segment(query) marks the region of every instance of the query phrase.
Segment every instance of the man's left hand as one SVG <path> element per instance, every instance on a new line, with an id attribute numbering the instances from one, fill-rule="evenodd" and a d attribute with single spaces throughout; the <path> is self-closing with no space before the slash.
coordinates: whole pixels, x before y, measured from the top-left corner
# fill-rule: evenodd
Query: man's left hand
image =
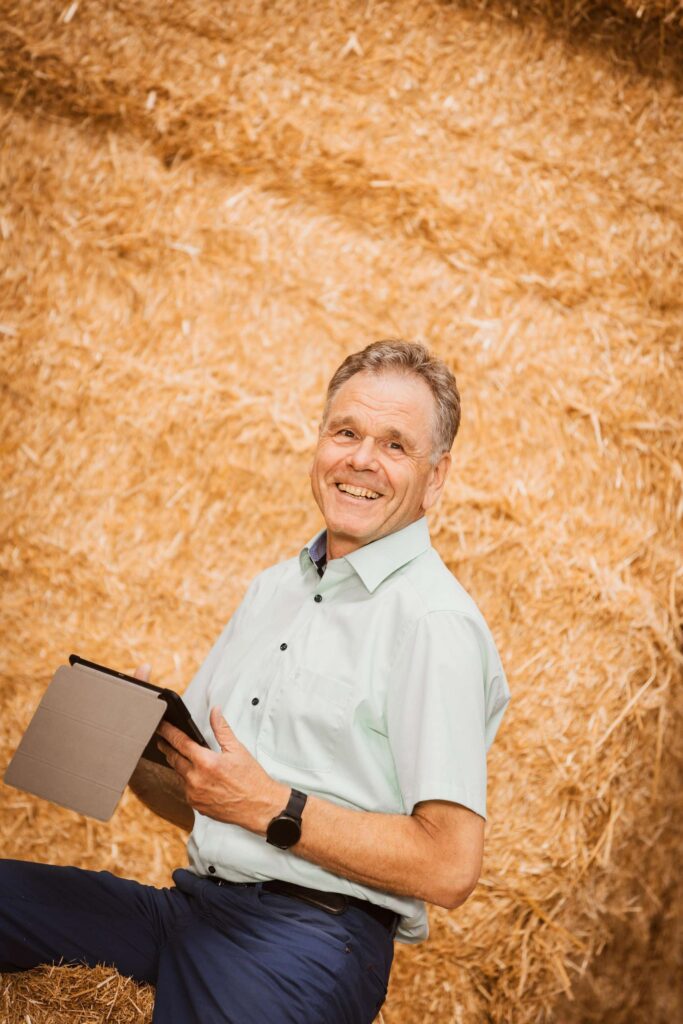
<path id="1" fill-rule="evenodd" d="M 175 727 L 166 722 L 159 724 L 158 732 L 163 738 L 157 743 L 169 765 L 180 777 L 184 784 L 186 801 L 198 812 L 216 820 L 237 825 L 264 835 L 269 821 L 287 804 L 290 788 L 272 779 L 235 735 L 219 709 L 214 707 L 210 714 L 210 723 L 220 749 L 219 753 L 200 746 Z"/>

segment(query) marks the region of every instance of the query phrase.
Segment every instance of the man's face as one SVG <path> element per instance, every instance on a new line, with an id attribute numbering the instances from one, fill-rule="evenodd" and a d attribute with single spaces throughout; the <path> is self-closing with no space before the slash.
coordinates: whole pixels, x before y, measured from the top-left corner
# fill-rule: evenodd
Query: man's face
<path id="1" fill-rule="evenodd" d="M 436 500 L 442 488 L 450 462 L 450 454 L 443 454 L 434 466 L 430 460 L 434 442 L 435 402 L 429 386 L 415 374 L 388 371 L 378 374 L 363 372 L 355 374 L 339 390 L 332 400 L 326 421 L 322 424 L 318 443 L 310 473 L 313 494 L 326 522 L 328 534 L 328 559 L 340 557 L 383 536 L 401 529 L 419 518 Z"/>

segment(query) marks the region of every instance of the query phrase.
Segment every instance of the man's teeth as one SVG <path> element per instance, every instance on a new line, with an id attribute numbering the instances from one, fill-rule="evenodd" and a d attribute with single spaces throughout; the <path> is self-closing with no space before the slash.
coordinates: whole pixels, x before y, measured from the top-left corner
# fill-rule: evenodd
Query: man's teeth
<path id="1" fill-rule="evenodd" d="M 351 495 L 371 499 L 375 499 L 381 496 L 379 493 L 370 490 L 341 483 L 337 484 L 338 489 Z"/>

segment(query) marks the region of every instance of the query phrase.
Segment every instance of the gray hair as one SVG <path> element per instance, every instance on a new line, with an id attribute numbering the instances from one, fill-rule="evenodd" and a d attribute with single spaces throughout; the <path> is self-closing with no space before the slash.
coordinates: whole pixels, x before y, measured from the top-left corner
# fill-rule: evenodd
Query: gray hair
<path id="1" fill-rule="evenodd" d="M 323 413 L 323 424 L 326 420 L 332 400 L 341 387 L 354 375 L 360 372 L 381 373 L 391 371 L 413 374 L 422 378 L 430 388 L 435 401 L 435 420 L 432 462 L 436 463 L 441 454 L 450 451 L 460 424 L 460 397 L 454 375 L 443 361 L 432 355 L 423 344 L 396 339 L 388 339 L 371 343 L 363 350 L 349 355 L 334 373 L 328 385 Z"/>

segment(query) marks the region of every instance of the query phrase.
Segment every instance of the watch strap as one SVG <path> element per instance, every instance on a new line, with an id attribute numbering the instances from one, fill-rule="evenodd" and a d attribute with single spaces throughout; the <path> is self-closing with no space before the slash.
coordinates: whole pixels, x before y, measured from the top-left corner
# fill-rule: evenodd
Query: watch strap
<path id="1" fill-rule="evenodd" d="M 300 823 L 303 810 L 307 800 L 307 794 L 296 789 L 292 788 L 286 808 L 281 813 L 296 820 Z"/>

